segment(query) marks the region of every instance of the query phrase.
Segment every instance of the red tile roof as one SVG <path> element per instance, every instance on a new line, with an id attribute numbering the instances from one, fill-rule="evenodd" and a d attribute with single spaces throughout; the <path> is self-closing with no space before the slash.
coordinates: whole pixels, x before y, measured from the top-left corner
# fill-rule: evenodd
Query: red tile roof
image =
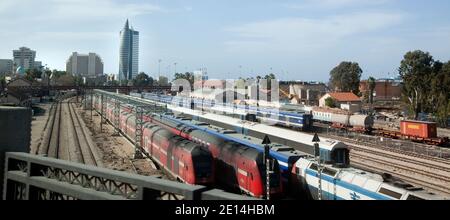
<path id="1" fill-rule="evenodd" d="M 345 92 L 347 93 L 329 93 L 330 96 L 334 99 L 341 102 L 352 102 L 361 101 L 361 99 L 353 93 L 349 92 Z"/>

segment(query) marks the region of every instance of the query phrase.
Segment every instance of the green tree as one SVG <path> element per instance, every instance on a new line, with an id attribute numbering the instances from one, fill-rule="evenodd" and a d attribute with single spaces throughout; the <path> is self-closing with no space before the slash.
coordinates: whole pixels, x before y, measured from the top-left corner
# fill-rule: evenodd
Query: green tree
<path id="1" fill-rule="evenodd" d="M 370 93 L 369 96 L 369 100 L 370 104 L 373 104 L 374 100 L 374 96 L 373 96 L 376 85 L 376 81 L 375 78 L 371 77 L 369 77 L 367 82 L 368 84 L 369 89 Z"/>
<path id="2" fill-rule="evenodd" d="M 140 72 L 133 80 L 133 85 L 136 86 L 149 86 L 153 85 L 153 78 L 148 76 L 148 75 L 143 72 Z"/>
<path id="3" fill-rule="evenodd" d="M 42 78 L 42 74 L 43 74 L 41 70 L 35 69 L 28 69 L 26 72 L 25 77 L 27 80 L 32 81 L 33 81 L 39 78 Z"/>
<path id="4" fill-rule="evenodd" d="M 75 85 L 79 86 L 82 85 L 83 85 L 84 81 L 83 83 L 83 78 L 80 76 L 75 76 L 74 79 Z"/>
<path id="5" fill-rule="evenodd" d="M 122 86 L 127 86 L 128 84 L 128 80 L 126 79 L 122 80 L 120 82 L 121 87 Z"/>
<path id="6" fill-rule="evenodd" d="M 56 79 L 62 76 L 67 75 L 67 72 L 65 71 L 61 71 L 54 69 L 52 72 L 52 77 Z"/>
<path id="7" fill-rule="evenodd" d="M 357 95 L 359 94 L 359 89 L 360 79 L 363 72 L 358 63 L 354 62 L 342 62 L 330 72 L 330 86 L 335 90 L 343 92 L 352 92 Z"/>
<path id="8" fill-rule="evenodd" d="M 63 86 L 75 86 L 76 81 L 74 76 L 73 76 L 69 74 L 64 74 L 55 79 L 56 85 Z"/>
<path id="9" fill-rule="evenodd" d="M 6 87 L 6 80 L 5 76 L 1 76 L 0 79 L 0 93 L 3 92 L 3 91 Z"/>
<path id="10" fill-rule="evenodd" d="M 405 54 L 404 58 L 401 62 L 399 69 L 399 74 L 402 79 L 404 83 L 403 90 L 403 96 L 405 100 L 408 104 L 410 109 L 413 114 L 415 119 L 419 119 L 418 118 L 419 113 L 424 111 L 427 106 L 427 102 L 430 100 L 428 99 L 434 95 L 430 93 L 431 89 L 431 83 L 436 72 L 442 64 L 437 63 L 435 67 L 435 62 L 432 56 L 428 52 L 418 51 L 409 52 Z"/>
<path id="11" fill-rule="evenodd" d="M 336 105 L 333 98 L 329 97 L 326 99 L 325 100 L 325 105 L 328 107 L 332 108 L 336 107 Z"/>
<path id="12" fill-rule="evenodd" d="M 437 70 L 437 73 L 432 80 L 431 87 L 431 91 L 432 97 L 429 98 L 429 103 L 431 108 L 431 112 L 433 112 L 437 122 L 443 127 L 447 127 L 447 120 L 450 113 L 450 60 L 446 63 L 441 65 L 441 62 L 436 62 L 437 64 L 435 68 L 435 73 Z"/>
<path id="13" fill-rule="evenodd" d="M 195 77 L 194 79 L 194 74 L 190 72 L 185 72 L 187 73 L 182 74 L 184 73 L 175 73 L 174 78 L 174 80 L 180 79 L 184 79 L 188 81 L 190 84 L 192 89 L 194 83 Z"/>

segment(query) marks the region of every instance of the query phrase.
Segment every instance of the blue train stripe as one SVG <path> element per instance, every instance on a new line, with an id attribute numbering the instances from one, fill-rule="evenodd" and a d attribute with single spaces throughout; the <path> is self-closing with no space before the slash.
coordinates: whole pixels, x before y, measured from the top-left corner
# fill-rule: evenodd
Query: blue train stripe
<path id="1" fill-rule="evenodd" d="M 373 192 L 358 186 L 342 181 L 323 174 L 322 176 L 322 180 L 334 184 L 334 183 L 339 186 L 350 190 L 369 197 L 376 200 L 392 200 L 391 198 L 387 197 L 375 192 Z M 318 177 L 318 172 L 315 171 L 310 169 L 306 169 L 306 174 L 311 176 Z"/>
<path id="2" fill-rule="evenodd" d="M 197 129 L 219 137 L 225 140 L 226 140 L 242 144 L 249 147 L 253 148 L 261 152 L 264 152 L 264 148 L 262 146 L 255 144 L 236 138 L 232 137 L 216 132 L 201 127 L 184 121 L 173 118 L 169 116 L 163 115 L 166 119 L 171 120 L 175 122 L 181 123 Z M 283 163 L 279 163 L 281 171 L 288 171 L 289 162 L 289 158 L 285 157 L 287 156 L 282 155 L 277 152 L 271 151 L 270 154 L 272 157 L 278 161 L 280 161 Z"/>

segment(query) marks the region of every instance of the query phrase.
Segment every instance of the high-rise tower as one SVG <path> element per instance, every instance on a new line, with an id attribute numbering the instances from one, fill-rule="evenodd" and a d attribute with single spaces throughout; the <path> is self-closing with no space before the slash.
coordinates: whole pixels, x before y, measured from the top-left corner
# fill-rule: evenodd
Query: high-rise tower
<path id="1" fill-rule="evenodd" d="M 119 72 L 119 81 L 126 80 L 130 80 L 134 78 L 138 73 L 139 69 L 139 32 L 130 27 L 128 18 L 124 27 L 120 33 L 120 49 Z"/>

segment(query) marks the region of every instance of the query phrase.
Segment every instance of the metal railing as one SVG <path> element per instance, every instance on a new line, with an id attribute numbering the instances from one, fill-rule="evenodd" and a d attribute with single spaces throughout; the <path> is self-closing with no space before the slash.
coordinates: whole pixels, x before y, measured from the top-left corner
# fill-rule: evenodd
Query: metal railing
<path id="1" fill-rule="evenodd" d="M 41 156 L 24 153 L 6 153 L 3 194 L 3 200 L 253 200 L 254 198 L 228 193 L 218 189 L 210 189 L 204 186 L 194 186 L 162 179 L 158 176 L 144 176 L 75 163 Z"/>
<path id="2" fill-rule="evenodd" d="M 38 85 L 40 86 L 11 86 L 7 88 L 9 89 L 13 89 L 23 91 L 30 91 L 51 90 L 69 90 L 73 89 L 80 90 L 90 90 L 94 89 L 111 90 L 117 90 L 115 89 L 131 91 L 132 90 L 146 90 L 163 91 L 161 90 L 168 91 L 169 91 L 173 88 L 170 86 L 42 86 Z"/>

